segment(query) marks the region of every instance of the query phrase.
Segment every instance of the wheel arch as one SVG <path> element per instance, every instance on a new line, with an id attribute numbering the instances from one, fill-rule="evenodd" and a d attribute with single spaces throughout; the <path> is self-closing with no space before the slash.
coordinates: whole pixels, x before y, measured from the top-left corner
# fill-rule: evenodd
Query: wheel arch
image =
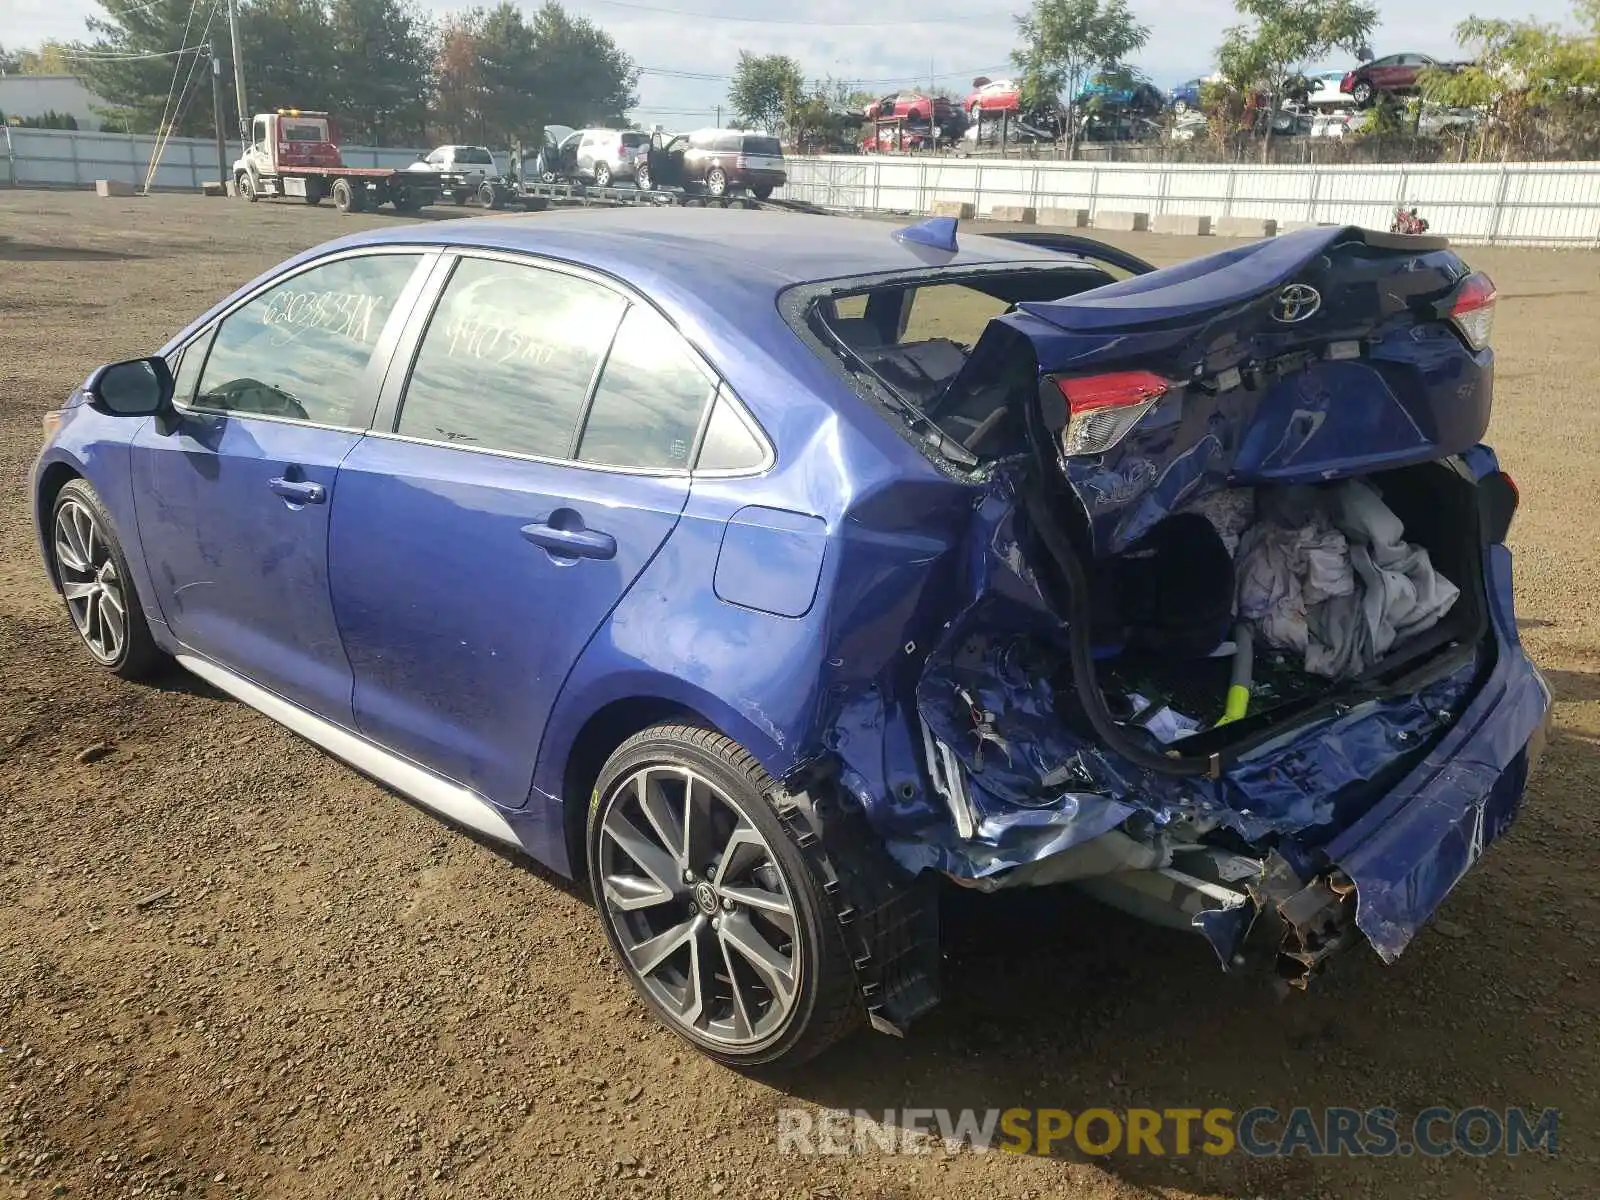
<path id="1" fill-rule="evenodd" d="M 592 793 L 603 766 L 620 745 L 639 732 L 661 723 L 692 723 L 724 735 L 746 749 L 776 778 L 785 764 L 785 747 L 716 696 L 673 676 L 650 674 L 629 679 L 626 691 L 606 689 L 612 694 L 597 696 L 574 712 L 571 704 L 543 738 L 535 778 L 535 791 L 557 798 L 560 810 L 560 831 L 570 877 L 581 880 L 586 874 L 585 827 Z"/>
<path id="2" fill-rule="evenodd" d="M 61 586 L 53 558 L 48 548 L 48 520 L 61 491 L 71 480 L 84 478 L 83 473 L 76 464 L 66 460 L 58 459 L 42 465 L 38 473 L 35 496 L 35 525 L 40 552 L 51 587 L 59 593 Z"/>

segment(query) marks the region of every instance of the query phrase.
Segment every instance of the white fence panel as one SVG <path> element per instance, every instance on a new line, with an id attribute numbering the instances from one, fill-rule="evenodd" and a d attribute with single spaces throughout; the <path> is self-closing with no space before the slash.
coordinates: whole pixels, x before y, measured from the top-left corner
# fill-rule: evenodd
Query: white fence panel
<path id="1" fill-rule="evenodd" d="M 1116 210 L 1163 214 L 1229 216 L 1299 223 L 1335 223 L 1387 229 L 1397 205 L 1417 205 L 1436 233 L 1462 242 L 1600 247 L 1600 163 L 1322 165 L 1318 166 L 1086 163 L 889 156 L 792 157 L 787 196 L 825 206 L 860 210 L 929 212 L 937 202 L 970 202 L 981 215 L 998 205 Z"/>

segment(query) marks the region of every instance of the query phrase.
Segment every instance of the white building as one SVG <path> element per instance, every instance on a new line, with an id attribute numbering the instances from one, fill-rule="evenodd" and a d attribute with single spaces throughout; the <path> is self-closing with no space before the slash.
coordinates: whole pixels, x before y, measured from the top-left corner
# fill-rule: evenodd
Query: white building
<path id="1" fill-rule="evenodd" d="M 0 111 L 8 119 L 42 116 L 51 111 L 74 117 L 80 129 L 99 130 L 103 121 L 93 110 L 94 106 L 106 107 L 105 102 L 91 92 L 78 77 L 70 75 L 33 75 L 0 75 Z"/>

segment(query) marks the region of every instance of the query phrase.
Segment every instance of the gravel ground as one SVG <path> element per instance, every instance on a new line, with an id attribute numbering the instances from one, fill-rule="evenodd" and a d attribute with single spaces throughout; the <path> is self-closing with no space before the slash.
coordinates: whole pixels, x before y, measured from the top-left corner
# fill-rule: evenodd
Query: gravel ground
<path id="1" fill-rule="evenodd" d="M 835 1197 L 1592 1197 L 1600 1062 L 1595 979 L 1600 632 L 1597 599 L 1600 258 L 1586 253 L 1467 251 L 1501 286 L 1496 443 L 1524 498 L 1513 535 L 1524 636 L 1557 690 L 1556 732 L 1523 816 L 1393 969 L 1354 954 L 1312 995 L 1287 999 L 1221 978 L 1203 946 L 1053 893 L 953 906 L 946 1004 L 902 1042 L 865 1033 L 777 1086 L 712 1066 L 651 1023 L 614 968 L 585 897 L 534 867 L 454 833 L 248 710 L 179 675 L 156 687 L 127 686 L 98 674 L 77 646 L 36 562 L 24 489 L 41 416 L 98 362 L 148 351 L 218 297 L 300 247 L 389 218 L 181 197 L 104 201 L 83 193 L 0 193 L 0 1039 L 0 1200 L 61 1195 Z M 1429 1105 L 1562 1108 L 1560 1155 L 1481 1159 L 1025 1158 L 972 1152 L 808 1158 L 777 1152 L 776 1110 L 784 1106 L 885 1107 L 1385 1105 L 1410 1113 Z M 1219 243 L 1136 236 L 1117 240 L 1159 262 L 1178 261 Z"/>

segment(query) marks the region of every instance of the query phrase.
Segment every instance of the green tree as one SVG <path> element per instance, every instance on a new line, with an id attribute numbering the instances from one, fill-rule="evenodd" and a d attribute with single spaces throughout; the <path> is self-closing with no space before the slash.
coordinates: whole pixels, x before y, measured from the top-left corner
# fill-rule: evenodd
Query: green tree
<path id="1" fill-rule="evenodd" d="M 766 129 L 778 133 L 786 132 L 796 108 L 804 99 L 804 76 L 798 63 L 791 57 L 779 54 L 757 55 L 741 50 L 728 94 L 728 101 L 734 115 L 746 126 Z"/>
<path id="2" fill-rule="evenodd" d="M 281 107 L 336 111 L 341 103 L 334 86 L 336 81 L 334 39 L 327 9 L 320 0 L 252 0 L 239 10 L 240 39 L 246 54 L 246 80 L 250 106 L 254 112 L 271 111 Z M 227 106 L 233 106 L 232 88 L 225 86 Z M 347 134 L 352 132 L 342 119 L 339 126 Z M 225 72 L 225 84 L 231 79 Z"/>
<path id="3" fill-rule="evenodd" d="M 400 0 L 331 0 L 327 21 L 331 35 L 331 78 L 328 85 L 341 126 L 349 140 L 377 145 L 414 143 L 425 139 L 426 112 L 435 55 L 433 27 L 418 11 Z"/>
<path id="4" fill-rule="evenodd" d="M 1021 102 L 1025 108 L 1053 106 L 1064 100 L 1070 105 L 1077 99 L 1091 71 L 1113 69 L 1149 41 L 1150 29 L 1136 19 L 1124 0 L 1036 0 L 1029 14 L 1015 18 L 1022 45 L 1012 56 L 1021 76 Z M 1074 114 L 1068 121 L 1069 157 L 1075 155 L 1081 120 Z"/>
<path id="5" fill-rule="evenodd" d="M 45 41 L 35 49 L 24 49 L 9 51 L 0 45 L 0 74 L 52 75 L 73 73 L 72 65 L 67 56 L 71 48 L 57 41 Z"/>
<path id="6" fill-rule="evenodd" d="M 535 53 L 531 64 L 537 83 L 534 93 L 541 105 L 536 115 L 541 123 L 553 122 L 578 127 L 585 126 L 619 127 L 624 124 L 627 111 L 638 103 L 636 88 L 640 72 L 632 58 L 620 49 L 610 35 L 585 18 L 570 16 L 559 3 L 545 2 L 536 15 L 532 28 Z"/>
<path id="7" fill-rule="evenodd" d="M 1262 146 L 1262 161 L 1269 157 L 1273 120 L 1290 86 L 1310 65 L 1339 49 L 1354 54 L 1365 44 L 1377 20 L 1377 8 L 1357 0 L 1235 0 L 1235 9 L 1253 23 L 1229 28 L 1218 51 L 1219 68 L 1226 79 L 1246 94 L 1259 90 L 1266 100 L 1266 132 Z"/>
<path id="8" fill-rule="evenodd" d="M 105 15 L 88 17 L 87 26 L 94 40 L 80 50 L 74 67 L 91 91 L 107 103 L 99 115 L 134 132 L 155 133 L 164 115 L 180 134 L 200 135 L 211 132 L 211 105 L 194 101 L 199 91 L 209 86 L 201 43 L 209 41 L 227 56 L 226 23 L 215 19 L 214 8 L 202 14 L 190 0 L 99 0 Z"/>
<path id="9" fill-rule="evenodd" d="M 1529 20 L 1499 20 L 1470 17 L 1456 27 L 1456 40 L 1473 51 L 1473 63 L 1459 70 L 1429 70 L 1420 81 L 1424 97 L 1430 102 L 1485 112 L 1477 153 L 1482 158 L 1492 142 L 1501 155 L 1526 154 L 1542 123 L 1558 144 L 1593 138 L 1600 125 L 1600 0 L 1584 0 L 1574 12 L 1582 28 L 1576 32 Z M 1567 148 L 1583 153 L 1582 145 Z"/>

